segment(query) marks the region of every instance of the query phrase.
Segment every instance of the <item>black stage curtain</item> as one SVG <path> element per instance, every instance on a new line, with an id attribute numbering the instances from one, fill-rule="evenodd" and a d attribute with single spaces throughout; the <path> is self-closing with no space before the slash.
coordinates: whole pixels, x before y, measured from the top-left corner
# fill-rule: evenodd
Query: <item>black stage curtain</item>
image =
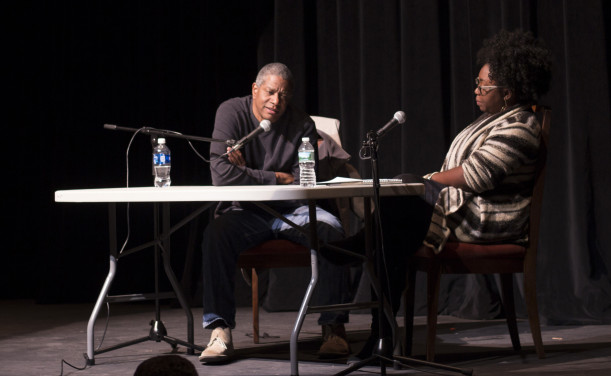
<path id="1" fill-rule="evenodd" d="M 130 127 L 151 126 L 199 136 L 210 136 L 216 107 L 227 98 L 249 94 L 257 70 L 268 61 L 282 61 L 291 67 L 298 81 L 294 102 L 312 114 L 340 118 L 342 142 L 363 176 L 370 176 L 370 165 L 357 157 L 365 132 L 381 127 L 399 109 L 407 114 L 407 122 L 380 142 L 381 175 L 388 178 L 403 172 L 422 174 L 439 169 L 452 138 L 478 115 L 473 99 L 473 79 L 477 74 L 475 56 L 484 39 L 503 29 L 525 28 L 545 40 L 554 53 L 554 75 L 551 91 L 541 102 L 554 110 L 538 268 L 538 289 L 541 314 L 547 323 L 611 323 L 611 229 L 609 196 L 611 159 L 610 68 L 611 6 L 604 1 L 586 0 L 322 1 L 156 1 L 20 2 L 7 9 L 8 22 L 4 57 L 11 65 L 6 75 L 12 101 L 6 110 L 10 115 L 5 160 L 10 178 L 3 205 L 7 225 L 3 226 L 7 272 L 2 273 L 2 298 L 35 298 L 40 302 L 93 301 L 107 270 L 106 208 L 102 205 L 55 204 L 52 195 L 58 189 L 117 187 L 126 185 L 126 153 L 131 134 L 103 130 L 104 122 Z M 493 277 L 445 278 L 443 313 L 475 318 L 491 318 L 500 315 L 497 286 Z M 196 157 L 185 142 L 170 140 L 173 160 L 172 180 L 175 185 L 210 184 L 208 165 Z M 146 136 L 136 136 L 129 153 L 129 186 L 150 185 L 150 144 Z M 121 262 L 138 270 L 118 279 L 115 284 L 138 288 L 151 278 L 138 276 L 152 264 L 148 253 Z M 132 221 L 132 242 L 147 236 L 151 224 Z M 133 205 L 132 216 L 150 217 L 149 207 Z M 178 235 L 176 269 L 182 270 L 181 239 Z M 189 209 L 178 206 L 172 214 L 178 216 Z M 195 144 L 196 149 L 207 155 L 207 145 Z"/>

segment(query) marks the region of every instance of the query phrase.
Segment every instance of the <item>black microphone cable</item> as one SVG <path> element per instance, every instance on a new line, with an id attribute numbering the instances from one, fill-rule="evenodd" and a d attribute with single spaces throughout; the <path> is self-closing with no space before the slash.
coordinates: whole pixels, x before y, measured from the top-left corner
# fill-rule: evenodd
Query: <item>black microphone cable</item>
<path id="1" fill-rule="evenodd" d="M 82 367 L 78 367 L 62 359 L 60 363 L 60 376 L 63 376 L 64 366 L 64 364 L 73 368 L 74 369 L 79 371 L 84 370 L 87 368 L 87 354 L 83 352 L 83 356 L 85 359 L 85 365 Z M 104 341 L 105 335 L 106 335 L 110 318 L 110 307 L 108 302 L 106 302 L 107 312 L 107 314 L 105 326 L 99 345 L 95 349 L 96 351 L 100 349 Z"/>

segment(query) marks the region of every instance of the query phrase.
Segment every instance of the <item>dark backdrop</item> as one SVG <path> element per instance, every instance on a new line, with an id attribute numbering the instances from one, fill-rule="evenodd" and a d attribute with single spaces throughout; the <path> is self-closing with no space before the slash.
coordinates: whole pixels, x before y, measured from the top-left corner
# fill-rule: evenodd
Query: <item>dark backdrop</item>
<path id="1" fill-rule="evenodd" d="M 106 206 L 54 203 L 54 190 L 126 186 L 126 151 L 131 133 L 103 130 L 104 122 L 129 127 L 149 126 L 170 129 L 197 136 L 211 136 L 215 108 L 226 98 L 248 94 L 258 68 L 269 61 L 282 61 L 293 69 L 298 84 L 294 101 L 310 113 L 341 119 L 341 139 L 363 176 L 369 176 L 369 163 L 358 159 L 358 150 L 365 131 L 382 126 L 398 110 L 406 111 L 407 123 L 380 142 L 381 177 L 391 177 L 401 172 L 425 173 L 438 169 L 453 137 L 478 115 L 473 98 L 473 79 L 479 70 L 474 61 L 482 40 L 502 29 L 527 28 L 547 42 L 554 55 L 554 78 L 550 93 L 541 101 L 553 109 L 551 144 L 540 241 L 538 286 L 541 314 L 548 323 L 611 323 L 611 226 L 610 169 L 611 161 L 610 68 L 611 6 L 603 1 L 585 0 L 323 1 L 155 1 L 20 2 L 5 9 L 6 27 L 4 48 L 6 113 L 3 144 L 7 183 L 3 199 L 3 254 L 6 263 L 0 284 L 1 298 L 35 298 L 39 303 L 93 301 L 108 269 Z M 469 317 L 489 318 L 499 315 L 496 287 L 493 278 L 446 279 L 443 312 Z M 210 184 L 208 165 L 196 157 L 184 141 L 169 140 L 173 155 L 173 185 Z M 119 291 L 150 287 L 150 252 L 124 259 L 115 289 Z M 150 186 L 150 142 L 146 136 L 137 136 L 129 152 L 129 186 Z M 150 229 L 150 209 L 145 205 L 132 205 L 132 242 L 148 237 Z M 183 230 L 173 241 L 176 271 L 181 274 L 188 235 Z M 172 214 L 179 216 L 190 209 L 177 204 Z M 197 143 L 196 148 L 207 155 L 207 144 Z"/>

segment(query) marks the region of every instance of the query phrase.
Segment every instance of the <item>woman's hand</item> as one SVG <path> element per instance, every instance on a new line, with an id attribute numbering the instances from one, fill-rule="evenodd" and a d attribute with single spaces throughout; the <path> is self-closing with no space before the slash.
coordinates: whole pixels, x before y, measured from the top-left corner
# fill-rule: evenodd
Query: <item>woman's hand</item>
<path id="1" fill-rule="evenodd" d="M 462 166 L 459 166 L 452 169 L 446 171 L 434 173 L 429 179 L 449 186 L 464 189 L 469 189 L 465 180 Z"/>

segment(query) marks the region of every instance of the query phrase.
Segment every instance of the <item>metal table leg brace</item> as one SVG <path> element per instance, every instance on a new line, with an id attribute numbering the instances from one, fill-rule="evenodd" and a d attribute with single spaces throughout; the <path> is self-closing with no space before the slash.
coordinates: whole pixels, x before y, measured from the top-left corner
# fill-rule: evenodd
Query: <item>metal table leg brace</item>
<path id="1" fill-rule="evenodd" d="M 86 357 L 87 365 L 95 365 L 95 355 L 150 340 L 158 342 L 164 341 L 168 343 L 174 348 L 179 344 L 187 347 L 187 354 L 194 355 L 194 348 L 202 352 L 203 348 L 194 344 L 193 315 L 176 277 L 171 267 L 169 240 L 170 235 L 210 207 L 213 203 L 208 203 L 200 207 L 170 229 L 170 216 L 169 203 L 163 203 L 162 218 L 163 233 L 159 231 L 159 211 L 158 204 L 154 203 L 154 240 L 134 248 L 124 251 L 120 256 L 117 250 L 116 203 L 109 203 L 109 220 L 110 260 L 109 271 L 88 322 L 87 331 L 87 350 Z M 151 328 L 148 336 L 129 341 L 98 350 L 94 350 L 94 326 L 102 306 L 106 302 L 132 301 L 154 299 L 156 310 L 155 320 L 150 321 Z M 153 247 L 155 254 L 155 294 L 137 294 L 121 296 L 107 296 L 116 273 L 119 258 L 149 247 Z M 176 297 L 184 311 L 187 318 L 187 342 L 171 337 L 167 336 L 167 332 L 160 319 L 159 298 Z M 173 289 L 171 293 L 160 293 L 158 289 L 158 260 L 160 252 L 163 260 L 164 271 Z"/>

